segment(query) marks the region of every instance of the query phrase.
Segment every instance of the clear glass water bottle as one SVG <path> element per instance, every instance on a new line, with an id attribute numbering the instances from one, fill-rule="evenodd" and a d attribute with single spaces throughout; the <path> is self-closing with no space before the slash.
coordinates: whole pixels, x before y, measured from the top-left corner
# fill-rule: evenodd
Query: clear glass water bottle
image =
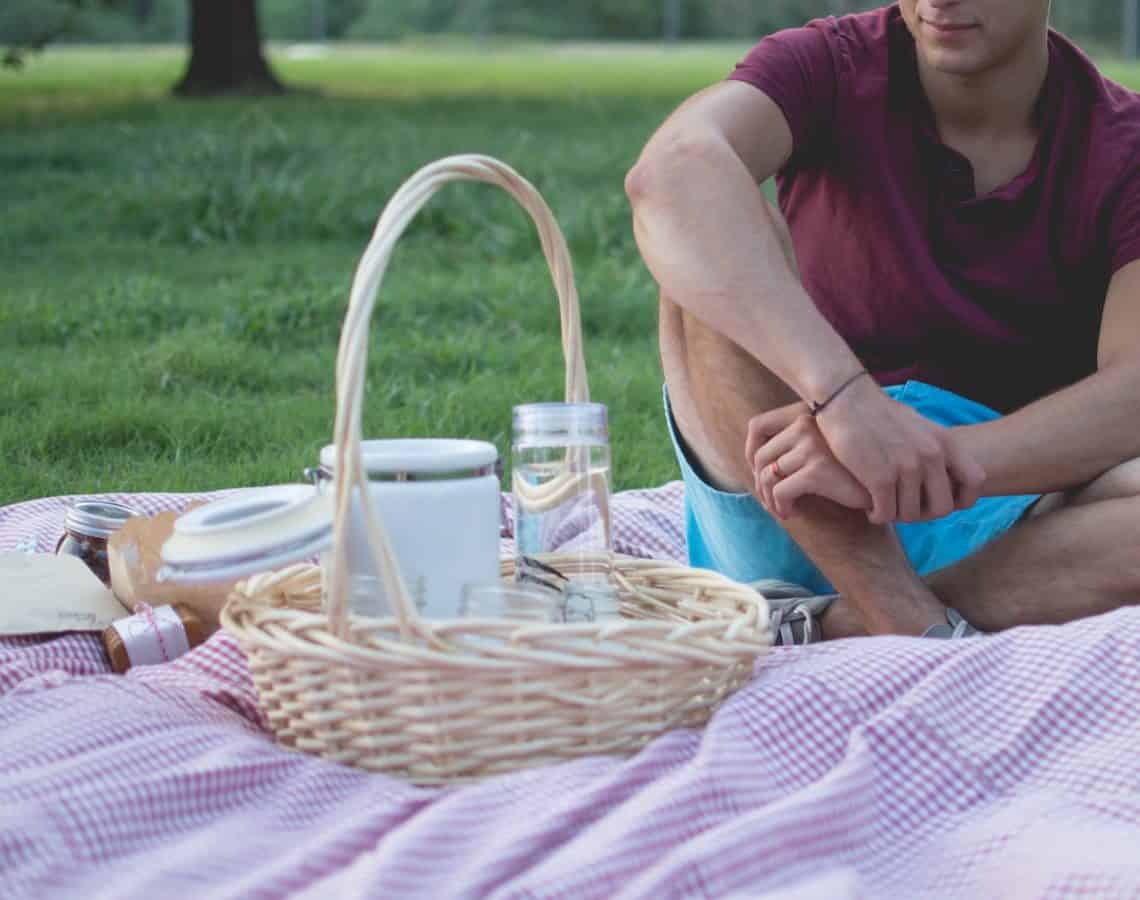
<path id="1" fill-rule="evenodd" d="M 564 597 L 564 618 L 568 623 L 618 617 L 618 593 L 611 579 L 612 555 L 610 506 L 611 492 L 611 469 L 607 407 L 594 403 L 542 403 L 516 406 L 513 413 L 512 482 L 517 550 L 516 579 L 558 588 Z"/>

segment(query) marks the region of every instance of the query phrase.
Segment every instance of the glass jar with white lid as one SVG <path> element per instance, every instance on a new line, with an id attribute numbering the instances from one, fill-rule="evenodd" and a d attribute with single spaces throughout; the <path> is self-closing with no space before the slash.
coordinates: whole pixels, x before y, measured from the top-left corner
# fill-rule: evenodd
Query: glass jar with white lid
<path id="1" fill-rule="evenodd" d="M 517 554 L 516 579 L 555 588 L 563 594 L 565 622 L 578 622 L 611 619 L 619 616 L 619 594 L 612 580 L 611 489 L 611 467 L 607 407 L 596 402 L 532 403 L 513 408 L 512 479 Z"/>

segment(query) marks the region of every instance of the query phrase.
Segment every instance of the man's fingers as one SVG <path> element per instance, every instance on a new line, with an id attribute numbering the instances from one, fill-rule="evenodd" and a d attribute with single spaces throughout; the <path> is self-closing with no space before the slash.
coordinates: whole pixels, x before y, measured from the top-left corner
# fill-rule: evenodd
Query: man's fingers
<path id="1" fill-rule="evenodd" d="M 816 455 L 816 449 L 811 443 L 799 442 L 786 452 L 781 454 L 774 460 L 778 468 L 778 475 L 784 478 L 791 476 L 806 466 Z"/>
<path id="2" fill-rule="evenodd" d="M 897 471 L 889 461 L 889 455 L 878 441 L 877 436 L 855 432 L 842 432 L 833 439 L 823 434 L 839 463 L 843 465 L 866 492 L 869 502 L 866 507 L 868 520 L 874 524 L 884 524 L 895 520 L 897 508 Z"/>
<path id="3" fill-rule="evenodd" d="M 846 507 L 856 509 L 866 509 L 869 501 L 864 490 L 852 476 L 837 464 L 822 464 L 810 462 L 794 474 L 774 484 L 772 488 L 774 509 L 780 518 L 787 518 L 794 514 L 795 503 L 803 496 L 814 495 Z"/>
<path id="4" fill-rule="evenodd" d="M 765 479 L 766 473 L 761 469 L 753 468 L 754 488 L 754 494 L 760 500 L 763 505 L 767 506 L 767 501 L 765 493 Z"/>
<path id="5" fill-rule="evenodd" d="M 898 521 L 911 522 L 919 520 L 921 513 L 922 481 L 923 470 L 916 465 L 904 467 L 900 473 L 897 492 L 898 500 L 896 513 Z"/>
<path id="6" fill-rule="evenodd" d="M 813 453 L 813 446 L 801 442 L 792 445 L 787 452 L 769 452 L 767 445 L 759 451 L 753 461 L 753 470 L 759 487 L 761 474 L 765 475 L 763 481 L 770 485 L 776 483 L 800 470 L 811 460 Z"/>
<path id="7" fill-rule="evenodd" d="M 868 518 L 873 524 L 885 524 L 895 521 L 897 513 L 897 498 L 896 481 L 886 478 L 869 485 L 864 485 L 871 497 L 872 503 Z"/>
<path id="8" fill-rule="evenodd" d="M 980 496 L 986 477 L 984 469 L 971 457 L 953 447 L 948 454 L 948 469 L 956 487 L 955 496 L 956 508 L 961 509 L 968 509 L 976 504 Z"/>
<path id="9" fill-rule="evenodd" d="M 757 471 L 757 494 L 762 504 L 770 513 L 775 514 L 775 504 L 772 491 L 777 481 L 775 475 L 770 466 Z"/>
<path id="10" fill-rule="evenodd" d="M 764 482 L 765 486 L 764 493 L 766 507 L 771 514 L 776 514 L 776 503 L 773 492 L 778 480 L 770 469 Z"/>
<path id="11" fill-rule="evenodd" d="M 802 497 L 816 492 L 810 468 L 804 468 L 795 474 L 777 482 L 772 489 L 773 501 L 773 509 L 777 516 L 783 519 L 789 518 L 793 514 L 796 501 Z"/>
<path id="12" fill-rule="evenodd" d="M 757 452 L 764 446 L 787 429 L 803 413 L 802 404 L 796 404 L 765 413 L 750 420 L 746 437 L 745 458 L 751 465 Z"/>
<path id="13" fill-rule="evenodd" d="M 749 443 L 755 443 L 757 447 L 751 448 L 754 453 L 759 446 L 766 443 L 777 435 L 804 413 L 803 409 L 798 404 L 791 406 L 782 406 L 776 410 L 752 417 L 748 424 L 748 437 Z"/>
<path id="14" fill-rule="evenodd" d="M 925 504 L 922 510 L 922 518 L 926 520 L 932 520 L 944 517 L 955 509 L 955 501 L 952 484 L 946 468 L 938 465 L 929 465 L 926 470 L 926 475 L 923 485 Z"/>
<path id="15" fill-rule="evenodd" d="M 757 447 L 748 458 L 750 464 L 756 473 L 781 458 L 796 447 L 799 440 L 796 430 L 789 427 L 783 430 L 763 444 Z"/>

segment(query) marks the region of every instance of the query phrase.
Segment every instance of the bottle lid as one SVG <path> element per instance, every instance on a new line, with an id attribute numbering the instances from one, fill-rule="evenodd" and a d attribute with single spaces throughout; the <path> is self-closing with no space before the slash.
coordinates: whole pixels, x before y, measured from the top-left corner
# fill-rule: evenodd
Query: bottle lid
<path id="1" fill-rule="evenodd" d="M 608 409 L 603 403 L 536 403 L 517 406 L 513 408 L 513 442 L 516 447 L 539 447 L 581 445 L 603 445 L 608 443 Z"/>
<path id="2" fill-rule="evenodd" d="M 158 580 L 192 584 L 231 580 L 274 569 L 312 557 L 332 546 L 334 503 L 332 494 L 309 485 L 292 484 L 253 489 L 200 507 L 176 519 L 171 537 L 162 546 L 163 565 Z"/>
<path id="3" fill-rule="evenodd" d="M 141 513 L 127 506 L 113 501 L 79 501 L 66 513 L 65 526 L 68 531 L 90 537 L 99 538 L 108 538 L 122 527 L 128 519 Z"/>
<path id="4" fill-rule="evenodd" d="M 361 445 L 364 468 L 370 478 L 398 480 L 435 479 L 477 477 L 495 473 L 499 452 L 493 443 L 463 439 L 411 439 L 363 440 Z M 320 451 L 320 466 L 326 473 L 335 474 L 336 460 L 336 445 L 327 445 Z"/>

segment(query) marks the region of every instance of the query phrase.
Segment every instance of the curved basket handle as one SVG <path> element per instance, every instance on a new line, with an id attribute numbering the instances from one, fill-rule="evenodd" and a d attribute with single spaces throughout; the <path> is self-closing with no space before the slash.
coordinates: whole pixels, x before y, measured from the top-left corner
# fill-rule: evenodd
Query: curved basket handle
<path id="1" fill-rule="evenodd" d="M 339 344 L 336 371 L 336 416 L 334 429 L 336 485 L 333 553 L 336 560 L 346 560 L 352 493 L 358 487 L 369 546 L 405 639 L 414 633 L 428 638 L 401 574 L 388 537 L 370 495 L 362 457 L 362 403 L 368 348 L 369 324 L 376 296 L 395 244 L 415 215 L 442 186 L 453 181 L 476 181 L 497 185 L 509 193 L 530 215 L 538 230 L 541 246 L 551 272 L 560 305 L 563 351 L 566 369 L 565 392 L 567 402 L 583 402 L 590 399 L 582 343 L 579 303 L 568 248 L 549 207 L 531 184 L 503 162 L 483 155 L 460 155 L 441 159 L 419 170 L 400 187 L 387 204 L 357 268 Z M 347 630 L 347 576 L 343 565 L 334 565 L 329 590 L 329 617 L 333 632 L 344 637 Z"/>

